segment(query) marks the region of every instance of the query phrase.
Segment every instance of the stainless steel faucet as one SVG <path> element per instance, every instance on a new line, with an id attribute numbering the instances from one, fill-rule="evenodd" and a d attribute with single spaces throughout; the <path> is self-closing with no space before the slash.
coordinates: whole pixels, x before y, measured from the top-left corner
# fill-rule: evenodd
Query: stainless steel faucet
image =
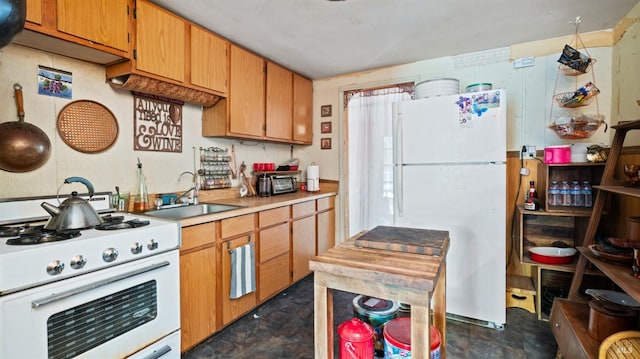
<path id="1" fill-rule="evenodd" d="M 197 177 L 196 173 L 188 171 L 183 172 L 179 175 L 178 180 L 179 182 L 183 175 L 188 174 L 192 176 L 192 187 L 187 190 L 181 194 L 177 197 L 176 202 L 177 203 L 181 201 L 188 196 L 191 191 L 195 192 L 194 193 L 192 203 L 194 205 L 199 203 L 198 198 L 198 190 Z"/>

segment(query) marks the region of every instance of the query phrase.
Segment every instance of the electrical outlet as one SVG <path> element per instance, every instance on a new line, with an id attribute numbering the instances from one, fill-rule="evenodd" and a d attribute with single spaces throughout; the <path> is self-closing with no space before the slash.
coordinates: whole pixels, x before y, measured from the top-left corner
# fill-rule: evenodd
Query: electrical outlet
<path id="1" fill-rule="evenodd" d="M 527 152 L 529 156 L 529 157 L 534 158 L 536 157 L 536 148 L 537 147 L 528 145 L 527 148 Z"/>
<path id="2" fill-rule="evenodd" d="M 521 168 L 520 171 L 520 175 L 527 176 L 529 175 L 529 169 L 527 168 Z"/>

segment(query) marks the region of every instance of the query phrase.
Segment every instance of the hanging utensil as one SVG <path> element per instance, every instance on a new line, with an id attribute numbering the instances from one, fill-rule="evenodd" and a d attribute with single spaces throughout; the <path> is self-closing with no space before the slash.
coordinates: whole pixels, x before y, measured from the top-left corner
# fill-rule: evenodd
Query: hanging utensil
<path id="1" fill-rule="evenodd" d="M 38 127 L 32 124 L 24 122 L 25 112 L 24 113 L 22 86 L 16 83 L 13 87 L 17 109 L 18 121 L 3 122 L 0 126 L 0 169 L 11 172 L 27 172 L 40 167 L 49 159 L 51 143 L 47 135 Z"/>

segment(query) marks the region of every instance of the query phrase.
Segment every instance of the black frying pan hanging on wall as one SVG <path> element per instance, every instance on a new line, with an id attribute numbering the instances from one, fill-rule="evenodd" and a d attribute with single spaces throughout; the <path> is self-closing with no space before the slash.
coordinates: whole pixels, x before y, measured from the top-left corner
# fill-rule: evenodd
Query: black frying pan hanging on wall
<path id="1" fill-rule="evenodd" d="M 0 0 L 0 49 L 11 43 L 15 35 L 22 31 L 24 27 L 26 16 L 26 0 Z"/>

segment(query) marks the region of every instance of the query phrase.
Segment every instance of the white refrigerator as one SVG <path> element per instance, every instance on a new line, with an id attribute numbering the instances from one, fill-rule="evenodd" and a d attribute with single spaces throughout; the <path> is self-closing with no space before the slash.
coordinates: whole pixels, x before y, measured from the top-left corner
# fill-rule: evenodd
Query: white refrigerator
<path id="1" fill-rule="evenodd" d="M 394 209 L 393 217 L 395 226 L 443 230 L 449 230 L 450 246 L 447 256 L 446 289 L 446 310 L 455 318 L 490 327 L 501 328 L 506 321 L 505 295 L 506 267 L 506 92 L 502 89 L 489 91 L 421 99 L 397 103 L 393 111 Z"/>

